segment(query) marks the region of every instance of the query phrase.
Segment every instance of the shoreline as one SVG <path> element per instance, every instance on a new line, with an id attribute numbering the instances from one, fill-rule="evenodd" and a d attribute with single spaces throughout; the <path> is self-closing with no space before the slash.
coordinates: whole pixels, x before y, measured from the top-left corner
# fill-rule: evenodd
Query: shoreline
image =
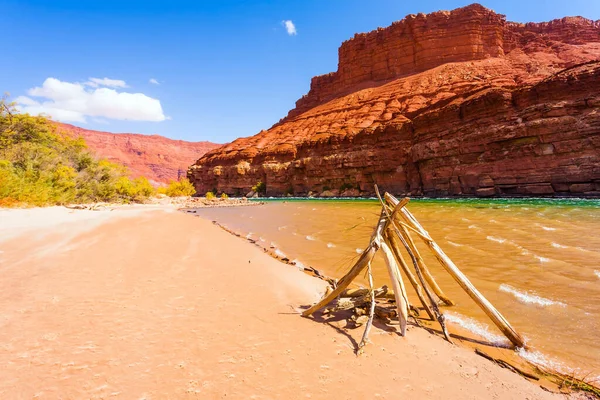
<path id="1" fill-rule="evenodd" d="M 527 379 L 532 383 L 536 382 L 546 390 L 559 392 L 564 380 L 573 379 L 578 382 L 571 383 L 586 386 L 600 398 L 600 388 L 580 380 L 573 374 L 556 370 L 547 365 L 538 364 L 528 359 L 525 354 L 531 350 L 527 348 L 512 348 L 505 337 L 499 334 L 505 343 L 486 342 L 488 339 L 478 335 L 474 332 L 456 323 L 452 323 L 453 332 L 449 335 L 462 347 L 473 351 L 480 356 Z M 261 245 L 258 241 L 244 236 L 215 220 L 211 220 L 213 224 L 231 235 L 246 241 L 261 249 L 266 254 L 283 264 L 295 266 L 302 272 L 312 277 L 325 282 L 333 289 L 337 279 L 324 274 L 314 267 L 302 264 L 298 266 L 295 261 L 291 261 L 287 256 L 282 256 L 277 253 L 277 249 Z M 418 327 L 423 329 L 436 336 L 441 340 L 444 340 L 443 334 L 436 323 L 426 318 L 419 317 Z M 365 289 L 362 285 L 352 283 L 350 289 Z M 452 308 L 440 305 L 445 311 Z M 190 211 L 184 209 L 180 212 L 189 213 Z M 195 216 L 208 220 L 200 215 Z M 381 323 L 389 325 L 389 321 Z M 318 314 L 324 313 L 321 309 Z M 331 309 L 331 304 L 326 308 Z M 417 307 L 423 312 L 422 307 Z M 532 354 L 536 354 L 535 349 Z M 366 348 L 368 352 L 368 344 Z"/>
<path id="2" fill-rule="evenodd" d="M 264 251 L 217 228 L 209 221 L 176 212 L 174 205 L 136 210 L 136 206 L 108 211 L 72 210 L 58 212 L 42 208 L 28 223 L 22 220 L 16 236 L 0 238 L 0 260 L 5 267 L 1 301 L 2 317 L 0 360 L 8 366 L 4 382 L 0 383 L 0 394 L 12 399 L 17 392 L 26 397 L 55 398 L 57 394 L 69 397 L 114 398 L 214 397 L 255 398 L 328 398 L 332 396 L 397 398 L 402 397 L 488 398 L 565 398 L 547 391 L 461 347 L 451 345 L 412 325 L 406 338 L 396 336 L 394 327 L 375 329 L 362 357 L 355 357 L 350 345 L 362 332 L 344 329 L 338 318 L 301 319 L 298 307 L 316 302 L 327 284 L 265 255 Z M 2 222 L 22 217 L 9 209 Z M 40 220 L 46 214 L 53 224 Z"/>

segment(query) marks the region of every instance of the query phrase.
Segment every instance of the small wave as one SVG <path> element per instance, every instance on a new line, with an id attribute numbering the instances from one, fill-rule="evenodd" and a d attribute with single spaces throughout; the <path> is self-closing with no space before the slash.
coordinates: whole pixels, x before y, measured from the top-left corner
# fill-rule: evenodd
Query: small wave
<path id="1" fill-rule="evenodd" d="M 487 236 L 486 238 L 489 240 L 499 243 L 505 243 L 506 241 L 506 239 L 502 238 L 500 238 L 492 236 Z"/>
<path id="2" fill-rule="evenodd" d="M 460 219 L 464 222 L 470 222 L 470 220 L 466 218 L 462 218 Z"/>
<path id="3" fill-rule="evenodd" d="M 550 259 L 548 258 L 536 255 L 533 256 L 542 263 L 545 263 L 550 261 Z"/>
<path id="4" fill-rule="evenodd" d="M 479 227 L 474 224 L 470 225 L 469 224 L 468 229 L 479 229 Z"/>
<path id="5" fill-rule="evenodd" d="M 493 219 L 490 219 L 489 222 L 492 223 L 497 223 L 497 221 Z"/>
<path id="6" fill-rule="evenodd" d="M 595 270 L 594 273 L 599 279 L 600 277 L 600 272 L 599 270 Z"/>
<path id="7" fill-rule="evenodd" d="M 359 248 L 357 248 L 355 249 L 356 253 L 361 254 L 363 251 L 363 249 Z"/>
<path id="8" fill-rule="evenodd" d="M 523 348 L 518 348 L 517 351 L 519 355 L 526 360 L 532 363 L 540 366 L 549 368 L 553 370 L 559 371 L 564 371 L 564 366 L 560 363 L 549 359 L 545 355 L 538 351 L 534 351 L 526 350 Z"/>
<path id="9" fill-rule="evenodd" d="M 279 228 L 278 226 L 278 231 L 280 231 L 287 228 L 287 226 L 280 226 Z"/>
<path id="10" fill-rule="evenodd" d="M 566 246 L 553 242 L 551 243 L 552 247 L 559 248 L 563 249 L 569 247 L 567 246 Z"/>
<path id="11" fill-rule="evenodd" d="M 511 294 L 523 303 L 536 305 L 544 307 L 548 306 L 557 305 L 563 307 L 567 305 L 561 302 L 548 299 L 526 292 L 518 290 L 509 285 L 505 284 L 501 284 L 499 288 L 500 291 Z"/>
<path id="12" fill-rule="evenodd" d="M 250 239 L 252 235 L 252 232 L 249 232 L 246 236 L 245 235 L 246 239 Z"/>
<path id="13" fill-rule="evenodd" d="M 312 236 L 308 235 L 306 236 L 306 240 L 313 241 L 317 240 Z"/>
<path id="14" fill-rule="evenodd" d="M 316 208 L 312 208 L 312 211 L 316 211 L 318 209 Z"/>
<path id="15" fill-rule="evenodd" d="M 336 247 L 335 244 L 331 243 L 327 243 L 327 247 L 329 248 L 333 248 Z"/>
<path id="16" fill-rule="evenodd" d="M 287 257 L 285 253 L 284 253 L 280 250 L 279 249 L 275 249 L 275 254 L 280 257 L 282 258 L 286 258 Z"/>
<path id="17" fill-rule="evenodd" d="M 463 247 L 463 245 L 461 244 L 456 243 L 451 241 L 447 241 L 448 244 L 453 246 L 456 247 Z"/>
<path id="18" fill-rule="evenodd" d="M 263 237 L 259 237 L 259 240 L 262 242 L 266 242 L 266 241 Z"/>
<path id="19" fill-rule="evenodd" d="M 476 320 L 457 313 L 444 313 L 445 320 L 460 326 L 465 329 L 491 342 L 497 346 L 504 346 L 510 343 L 502 336 L 489 331 L 489 327 L 486 325 Z"/>
<path id="20" fill-rule="evenodd" d="M 556 231 L 556 228 L 549 227 L 543 226 L 541 226 L 542 229 L 546 231 Z"/>

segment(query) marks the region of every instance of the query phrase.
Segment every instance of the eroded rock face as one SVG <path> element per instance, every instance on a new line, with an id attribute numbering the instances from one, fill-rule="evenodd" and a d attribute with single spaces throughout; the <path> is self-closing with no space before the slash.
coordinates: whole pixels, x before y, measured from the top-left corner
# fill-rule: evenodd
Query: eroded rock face
<path id="1" fill-rule="evenodd" d="M 201 193 L 215 188 L 230 194 L 245 193 L 259 181 L 265 182 L 268 195 L 321 193 L 325 190 L 372 195 L 374 183 L 393 193 L 436 196 L 559 195 L 598 196 L 600 192 L 600 61 L 600 27 L 600 23 L 578 17 L 537 24 L 518 24 L 505 21 L 504 17 L 477 4 L 449 12 L 411 15 L 387 28 L 356 36 L 340 46 L 338 72 L 313 78 L 310 91 L 282 121 L 252 137 L 239 139 L 206 154 L 188 169 L 188 175 Z"/>
<path id="2" fill-rule="evenodd" d="M 126 133 L 120 134 L 88 130 L 67 124 L 57 123 L 59 129 L 75 136 L 83 137 L 89 147 L 96 155 L 118 163 L 127 166 L 133 177 L 143 176 L 156 183 L 163 183 L 183 177 L 188 166 L 208 151 L 220 145 L 209 142 L 188 142 L 180 140 L 173 140 L 157 135 L 130 134 Z"/>

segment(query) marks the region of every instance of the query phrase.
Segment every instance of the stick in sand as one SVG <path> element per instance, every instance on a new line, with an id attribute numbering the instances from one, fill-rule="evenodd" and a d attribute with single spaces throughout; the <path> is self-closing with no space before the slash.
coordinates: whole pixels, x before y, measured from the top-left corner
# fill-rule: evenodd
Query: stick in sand
<path id="1" fill-rule="evenodd" d="M 366 345 L 368 338 L 369 333 L 371 329 L 375 312 L 375 307 L 376 303 L 375 298 L 375 290 L 374 286 L 373 281 L 371 266 L 371 262 L 369 262 L 367 268 L 368 275 L 369 281 L 369 288 L 371 297 L 371 301 L 369 317 L 361 340 L 358 346 L 357 352 L 361 353 L 360 352 L 362 348 Z"/>
<path id="2" fill-rule="evenodd" d="M 449 335 L 445 322 L 445 317 L 441 312 L 436 301 L 426 284 L 424 280 L 422 272 L 412 248 L 409 243 L 410 237 L 402 224 L 399 228 L 395 222 L 392 223 L 393 227 L 397 236 L 403 244 L 411 259 L 416 272 L 430 301 L 431 306 L 435 314 L 436 319 L 440 325 L 445 338 L 448 342 L 453 343 Z M 404 234 L 408 237 L 408 241 L 404 235 Z"/>
<path id="3" fill-rule="evenodd" d="M 401 336 L 405 336 L 408 319 L 408 300 L 406 296 L 406 292 L 397 264 L 387 243 L 383 239 L 381 242 L 381 249 L 384 255 L 385 262 L 390 276 L 395 297 Z"/>
<path id="4" fill-rule="evenodd" d="M 399 249 L 398 241 L 389 227 L 385 235 L 394 256 L 394 257 L 412 285 L 423 307 L 432 321 L 436 319 L 431 308 L 427 302 L 423 293 L 423 289 L 410 270 Z M 427 288 L 421 278 L 421 283 L 427 291 Z M 431 296 L 430 300 L 436 301 Z"/>

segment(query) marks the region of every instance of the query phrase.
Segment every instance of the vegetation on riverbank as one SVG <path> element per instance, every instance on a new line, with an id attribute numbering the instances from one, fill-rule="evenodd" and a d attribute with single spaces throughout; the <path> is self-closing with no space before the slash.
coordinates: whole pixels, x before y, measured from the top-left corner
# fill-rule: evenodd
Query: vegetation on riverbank
<path id="1" fill-rule="evenodd" d="M 23 205 L 40 206 L 76 203 L 108 202 L 117 203 L 142 202 L 149 197 L 154 195 L 158 192 L 145 177 L 131 179 L 125 167 L 95 156 L 87 147 L 83 139 L 72 137 L 57 130 L 56 126 L 45 117 L 19 113 L 13 104 L 0 99 L 0 206 L 14 206 Z M 179 181 L 171 183 L 163 192 L 169 196 L 187 196 L 193 194 L 193 186 L 188 182 Z"/>

